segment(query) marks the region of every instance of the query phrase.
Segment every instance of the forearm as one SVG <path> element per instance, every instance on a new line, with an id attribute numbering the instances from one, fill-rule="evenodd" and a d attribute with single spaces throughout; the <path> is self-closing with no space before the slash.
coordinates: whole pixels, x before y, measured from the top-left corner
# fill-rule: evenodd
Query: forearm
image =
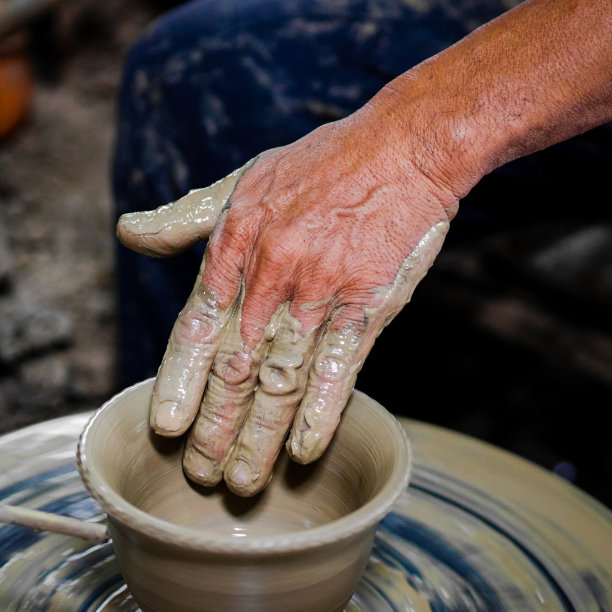
<path id="1" fill-rule="evenodd" d="M 612 2 L 608 0 L 529 0 L 479 29 L 453 46 L 397 78 L 379 93 L 363 112 L 381 112 L 389 117 L 401 141 L 407 133 L 421 137 L 426 155 L 418 162 L 428 174 L 462 198 L 485 174 L 511 160 L 549 146 L 612 119 Z"/>

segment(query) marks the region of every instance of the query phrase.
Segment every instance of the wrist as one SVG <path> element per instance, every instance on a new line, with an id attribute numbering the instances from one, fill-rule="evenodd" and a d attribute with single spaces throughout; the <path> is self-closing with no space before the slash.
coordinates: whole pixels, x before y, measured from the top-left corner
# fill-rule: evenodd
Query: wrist
<path id="1" fill-rule="evenodd" d="M 460 200 L 482 177 L 505 163 L 580 133 L 612 118 L 612 84 L 609 58 L 611 49 L 607 33 L 612 22 L 612 8 L 603 0 L 583 4 L 576 0 L 533 0 L 524 3 L 474 32 L 456 44 L 405 73 L 387 85 L 371 102 L 397 117 L 406 155 L 412 155 L 425 174 L 444 185 Z"/>
<path id="2" fill-rule="evenodd" d="M 388 160 L 399 173 L 396 178 L 401 181 L 402 175 L 408 177 L 415 171 L 427 178 L 444 205 L 450 219 L 455 215 L 458 200 L 464 197 L 479 181 L 482 177 L 500 165 L 497 153 L 499 146 L 493 142 L 482 119 L 473 112 L 468 111 L 470 103 L 463 94 L 459 85 L 451 82 L 451 73 L 437 65 L 438 55 L 396 78 L 380 90 L 372 100 L 356 113 L 369 127 L 368 133 L 374 134 L 377 140 L 384 140 L 384 146 L 389 151 Z"/>
<path id="3" fill-rule="evenodd" d="M 503 155 L 504 147 L 502 135 L 494 132 L 488 124 L 487 112 L 474 112 L 481 104 L 464 93 L 460 84 L 452 82 L 451 74 L 437 68 L 435 58 L 405 73 L 384 87 L 373 102 L 385 108 L 392 108 L 399 124 L 398 137 L 402 144 L 397 145 L 402 157 L 409 158 L 412 163 L 437 186 L 449 192 L 458 200 L 462 198 L 487 174 L 507 161 Z"/>

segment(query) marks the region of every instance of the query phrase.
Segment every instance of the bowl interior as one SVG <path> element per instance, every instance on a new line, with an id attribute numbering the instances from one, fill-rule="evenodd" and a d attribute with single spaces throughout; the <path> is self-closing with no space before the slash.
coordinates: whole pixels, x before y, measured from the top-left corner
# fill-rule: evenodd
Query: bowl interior
<path id="1" fill-rule="evenodd" d="M 152 381 L 147 381 L 127 390 L 112 399 L 95 415 L 83 434 L 79 451 L 82 471 L 87 485 L 109 514 L 114 514 L 106 502 L 121 506 L 122 513 L 141 521 L 146 519 L 138 510 L 167 523 L 170 529 L 174 526 L 194 530 L 194 538 L 210 535 L 237 543 L 237 539 L 249 539 L 301 532 L 352 516 L 359 510 L 376 513 L 382 510 L 375 502 L 384 489 L 388 493 L 380 503 L 389 505 L 406 484 L 409 467 L 409 454 L 407 443 L 399 425 L 385 409 L 363 394 L 355 392 L 346 408 L 340 425 L 329 449 L 321 459 L 308 467 L 291 462 L 283 449 L 275 468 L 273 480 L 266 490 L 253 498 L 238 498 L 221 485 L 211 489 L 198 486 L 187 479 L 182 470 L 183 439 L 160 438 L 149 429 L 148 418 Z"/>

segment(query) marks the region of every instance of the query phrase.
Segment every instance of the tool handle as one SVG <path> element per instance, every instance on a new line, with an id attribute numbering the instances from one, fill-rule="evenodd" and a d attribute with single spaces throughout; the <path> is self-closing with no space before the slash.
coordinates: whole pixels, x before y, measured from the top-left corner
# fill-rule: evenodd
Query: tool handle
<path id="1" fill-rule="evenodd" d="M 0 504 L 0 523 L 9 523 L 29 527 L 40 530 L 75 536 L 87 540 L 103 542 L 110 538 L 106 524 L 84 521 L 61 515 L 44 512 L 23 507 Z"/>

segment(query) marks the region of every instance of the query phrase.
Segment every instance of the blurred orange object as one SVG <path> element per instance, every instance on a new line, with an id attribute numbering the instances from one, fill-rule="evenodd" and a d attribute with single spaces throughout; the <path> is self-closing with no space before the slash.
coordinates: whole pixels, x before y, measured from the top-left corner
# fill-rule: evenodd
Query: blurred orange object
<path id="1" fill-rule="evenodd" d="M 6 53 L 0 53 L 0 139 L 9 134 L 25 117 L 29 109 L 33 86 L 32 68 L 28 57 L 24 52 Z"/>

